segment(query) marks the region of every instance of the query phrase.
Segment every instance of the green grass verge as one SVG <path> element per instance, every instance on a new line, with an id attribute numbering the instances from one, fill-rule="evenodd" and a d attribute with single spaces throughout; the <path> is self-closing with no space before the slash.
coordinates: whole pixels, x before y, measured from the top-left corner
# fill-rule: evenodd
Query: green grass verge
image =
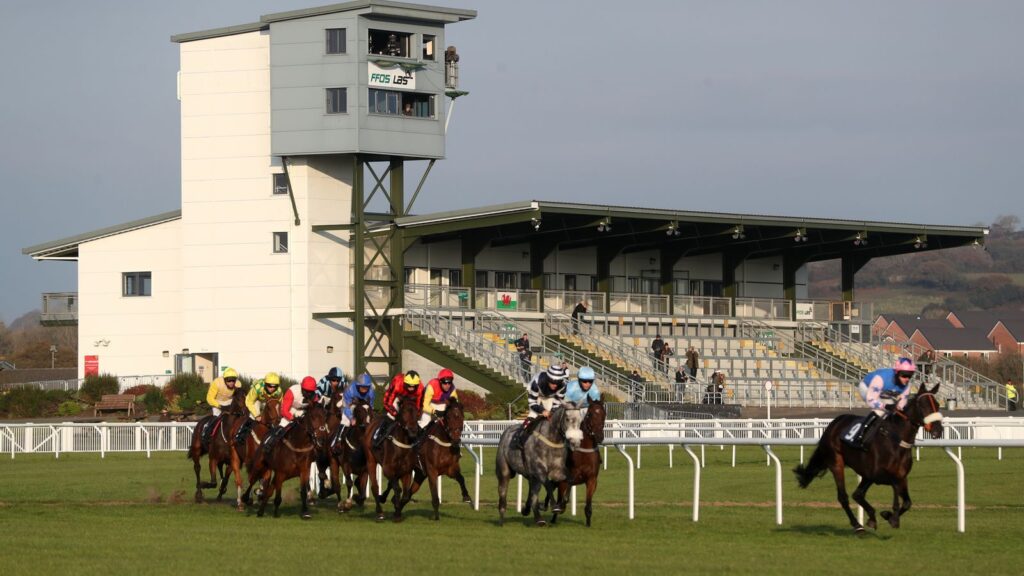
<path id="1" fill-rule="evenodd" d="M 192 504 L 194 480 L 190 464 L 179 454 L 139 455 L 113 454 L 101 460 L 98 455 L 26 456 L 0 461 L 0 574 L 173 574 L 217 572 L 272 574 L 363 571 L 403 574 L 645 573 L 668 574 L 858 574 L 866 573 L 1019 574 L 1022 568 L 1015 538 L 1024 531 L 1024 506 L 1015 480 L 1024 475 L 1024 450 L 1005 450 L 999 462 L 994 449 L 964 449 L 967 484 L 967 533 L 956 532 L 956 476 L 954 464 L 940 449 L 925 450 L 910 477 L 914 507 L 896 531 L 883 522 L 877 533 L 854 537 L 835 499 L 835 487 L 828 475 L 800 491 L 789 471 L 799 460 L 796 448 L 779 451 L 784 465 L 784 522 L 775 525 L 774 472 L 758 448 L 738 448 L 736 468 L 731 466 L 731 449 L 708 448 L 702 478 L 700 521 L 692 522 L 693 467 L 684 450 L 674 451 L 675 468 L 668 468 L 667 448 L 645 448 L 636 478 L 636 520 L 628 520 L 625 459 L 612 450 L 595 499 L 594 527 L 584 527 L 581 501 L 577 516 L 563 516 L 554 528 L 529 528 L 516 514 L 498 528 L 491 450 L 486 450 L 480 512 L 451 501 L 442 504 L 440 523 L 429 520 L 429 493 L 424 488 L 402 524 L 375 522 L 370 509 L 339 516 L 331 504 L 321 503 L 308 523 L 299 519 L 294 479 L 280 519 L 239 513 L 226 503 Z M 868 499 L 881 508 L 890 504 L 889 487 L 873 487 Z M 456 484 L 445 481 L 445 496 L 456 496 Z"/>

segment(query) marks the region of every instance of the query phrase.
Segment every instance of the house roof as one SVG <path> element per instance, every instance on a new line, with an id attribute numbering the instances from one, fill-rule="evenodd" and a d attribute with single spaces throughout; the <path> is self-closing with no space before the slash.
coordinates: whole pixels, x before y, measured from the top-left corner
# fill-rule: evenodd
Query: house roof
<path id="1" fill-rule="evenodd" d="M 926 339 L 933 349 L 941 351 L 995 351 L 996 349 L 993 343 L 986 338 L 987 331 L 967 328 L 958 328 L 947 325 L 945 326 L 924 326 L 915 330 L 915 335 L 919 334 Z"/>
<path id="2" fill-rule="evenodd" d="M 1014 318 L 1002 318 L 997 322 L 1003 325 L 1006 329 L 1014 338 L 1018 342 L 1024 342 L 1024 318 L 1016 317 Z"/>
<path id="3" fill-rule="evenodd" d="M 257 31 L 267 29 L 271 23 L 341 12 L 358 11 L 371 15 L 435 23 L 454 23 L 475 18 L 478 13 L 474 10 L 381 0 L 357 0 L 347 2 L 303 9 L 262 15 L 259 22 L 250 23 L 186 33 L 171 36 L 171 42 L 180 43 Z"/>
<path id="4" fill-rule="evenodd" d="M 152 216 L 60 239 L 28 247 L 22 249 L 23 254 L 28 255 L 37 260 L 73 260 L 78 258 L 78 247 L 82 243 L 176 220 L 181 219 L 181 209 Z"/>

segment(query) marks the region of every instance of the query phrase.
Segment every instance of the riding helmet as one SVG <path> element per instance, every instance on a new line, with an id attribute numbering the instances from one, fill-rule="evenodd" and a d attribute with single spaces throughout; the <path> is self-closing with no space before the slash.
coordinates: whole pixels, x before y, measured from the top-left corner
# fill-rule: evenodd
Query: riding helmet
<path id="1" fill-rule="evenodd" d="M 362 387 L 370 387 L 373 383 L 372 378 L 368 373 L 364 373 L 358 377 L 356 381 L 357 386 Z"/>
<path id="2" fill-rule="evenodd" d="M 421 385 L 421 380 L 419 375 L 416 371 L 410 370 L 405 375 L 403 379 L 404 384 L 408 387 L 413 387 Z"/>
<path id="3" fill-rule="evenodd" d="M 308 376 L 303 378 L 301 382 L 301 390 L 305 392 L 316 392 L 316 381 L 312 376 Z"/>
<path id="4" fill-rule="evenodd" d="M 333 379 L 337 379 L 341 381 L 345 381 L 344 370 L 340 367 L 332 367 L 326 375 L 326 379 L 330 380 Z"/>
<path id="5" fill-rule="evenodd" d="M 565 369 L 559 365 L 553 364 L 548 367 L 547 371 L 547 375 L 550 380 L 558 381 L 562 381 L 565 377 Z"/>
<path id="6" fill-rule="evenodd" d="M 264 380 L 264 384 L 270 386 L 278 386 L 280 383 L 280 378 L 278 374 L 274 372 L 270 372 L 266 374 Z"/>
<path id="7" fill-rule="evenodd" d="M 438 374 L 437 378 L 440 380 L 448 379 L 453 380 L 454 378 L 454 373 L 449 368 L 443 368 Z"/>
<path id="8" fill-rule="evenodd" d="M 578 380 L 584 380 L 595 381 L 595 374 L 593 369 L 589 366 L 585 366 L 580 369 L 578 375 Z"/>
<path id="9" fill-rule="evenodd" d="M 900 357 L 896 362 L 893 368 L 899 372 L 916 372 L 916 367 L 914 362 L 912 359 L 905 357 Z"/>

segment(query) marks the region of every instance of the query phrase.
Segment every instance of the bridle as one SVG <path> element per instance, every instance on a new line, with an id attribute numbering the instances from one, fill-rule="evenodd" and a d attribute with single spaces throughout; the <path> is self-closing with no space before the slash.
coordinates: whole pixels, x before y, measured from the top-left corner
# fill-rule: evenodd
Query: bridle
<path id="1" fill-rule="evenodd" d="M 939 410 L 938 403 L 934 393 L 930 392 L 922 392 L 914 397 L 914 403 L 915 407 L 922 399 L 927 399 L 930 410 L 927 414 L 921 418 L 920 422 L 913 422 L 905 412 L 900 410 L 895 413 L 902 418 L 924 428 L 930 434 L 934 423 L 942 421 L 944 417 Z"/>

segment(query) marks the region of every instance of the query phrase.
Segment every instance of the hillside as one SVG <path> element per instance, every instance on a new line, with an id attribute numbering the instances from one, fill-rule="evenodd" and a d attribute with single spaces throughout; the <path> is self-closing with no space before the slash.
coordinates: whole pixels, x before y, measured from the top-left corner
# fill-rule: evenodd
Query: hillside
<path id="1" fill-rule="evenodd" d="M 1024 308 L 1024 232 L 1017 230 L 1020 220 L 1015 216 L 1001 216 L 989 226 L 991 231 L 984 247 L 968 247 L 875 259 L 858 272 L 855 279 L 855 300 L 875 303 L 875 313 L 923 314 L 940 310 L 984 310 L 1006 308 Z M 809 294 L 812 299 L 837 299 L 841 298 L 840 281 L 840 264 L 837 260 L 809 264 Z"/>

